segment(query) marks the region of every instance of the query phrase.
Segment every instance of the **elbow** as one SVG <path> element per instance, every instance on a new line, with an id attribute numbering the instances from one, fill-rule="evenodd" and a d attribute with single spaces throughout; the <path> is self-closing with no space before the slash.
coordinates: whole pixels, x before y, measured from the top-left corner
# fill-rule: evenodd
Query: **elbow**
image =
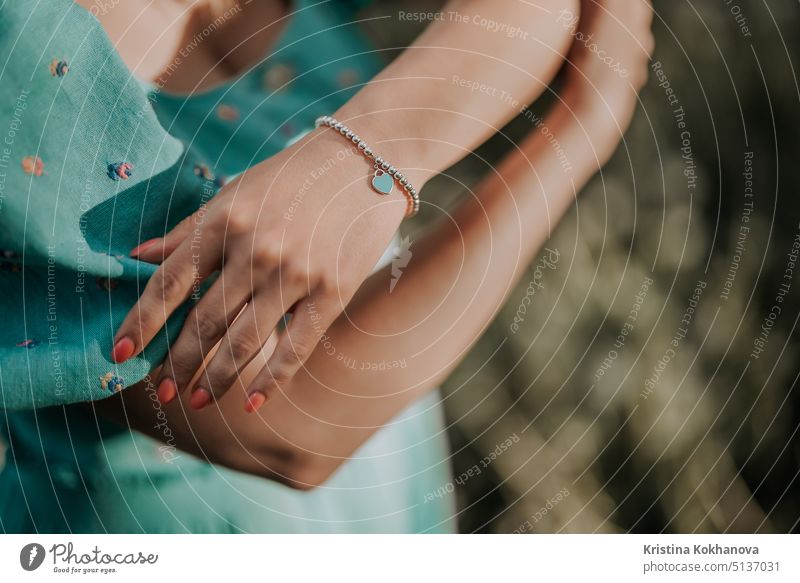
<path id="1" fill-rule="evenodd" d="M 339 464 L 334 464 L 322 462 L 318 459 L 312 459 L 317 456 L 307 456 L 309 458 L 295 464 L 287 470 L 285 485 L 293 489 L 301 491 L 311 491 L 324 485 L 332 475 Z"/>
<path id="2" fill-rule="evenodd" d="M 324 485 L 344 460 L 320 455 L 290 445 L 286 445 L 278 451 L 272 448 L 268 451 L 260 452 L 246 468 L 239 468 L 253 475 L 274 481 L 294 490 L 303 491 L 310 491 Z"/>

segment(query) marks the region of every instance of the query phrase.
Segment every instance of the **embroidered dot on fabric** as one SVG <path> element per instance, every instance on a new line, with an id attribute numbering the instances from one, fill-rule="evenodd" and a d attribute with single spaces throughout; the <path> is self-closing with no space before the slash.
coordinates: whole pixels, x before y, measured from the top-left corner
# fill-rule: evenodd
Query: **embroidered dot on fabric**
<path id="1" fill-rule="evenodd" d="M 96 284 L 98 288 L 107 291 L 111 291 L 117 288 L 120 282 L 117 279 L 105 277 L 97 277 L 96 280 Z"/>
<path id="2" fill-rule="evenodd" d="M 108 372 L 102 377 L 100 377 L 100 382 L 102 389 L 114 393 L 120 392 L 124 387 L 124 379 L 117 376 L 112 372 Z"/>
<path id="3" fill-rule="evenodd" d="M 348 68 L 343 70 L 338 74 L 337 78 L 339 86 L 343 88 L 349 88 L 359 83 L 360 79 L 359 74 L 357 70 Z"/>
<path id="4" fill-rule="evenodd" d="M 194 171 L 195 175 L 205 180 L 215 180 L 215 176 L 213 172 L 209 168 L 206 164 L 201 163 L 194 166 Z"/>
<path id="5" fill-rule="evenodd" d="M 290 82 L 296 77 L 294 68 L 286 64 L 280 63 L 276 63 L 268 68 L 265 72 L 263 78 L 263 83 L 265 88 L 271 91 L 279 91 L 285 89 Z"/>
<path id="6" fill-rule="evenodd" d="M 107 168 L 107 173 L 108 177 L 115 181 L 120 180 L 127 180 L 132 176 L 133 164 L 126 162 L 110 163 Z"/>
<path id="7" fill-rule="evenodd" d="M 16 342 L 16 347 L 31 349 L 35 348 L 41 345 L 41 341 L 37 339 L 26 339 L 22 341 L 17 343 Z"/>
<path id="8" fill-rule="evenodd" d="M 64 60 L 54 59 L 50 64 L 49 69 L 52 76 L 62 78 L 69 72 L 69 68 L 68 63 Z"/>
<path id="9" fill-rule="evenodd" d="M 295 126 L 290 122 L 285 122 L 280 128 L 281 133 L 286 139 L 293 137 L 297 132 Z"/>
<path id="10" fill-rule="evenodd" d="M 41 158 L 37 156 L 27 156 L 23 158 L 21 163 L 22 169 L 26 174 L 37 176 L 42 176 L 44 173 L 44 164 Z"/>
<path id="11" fill-rule="evenodd" d="M 238 120 L 240 116 L 238 109 L 232 106 L 225 104 L 220 104 L 217 108 L 217 114 L 218 118 L 224 121 L 234 122 Z"/>

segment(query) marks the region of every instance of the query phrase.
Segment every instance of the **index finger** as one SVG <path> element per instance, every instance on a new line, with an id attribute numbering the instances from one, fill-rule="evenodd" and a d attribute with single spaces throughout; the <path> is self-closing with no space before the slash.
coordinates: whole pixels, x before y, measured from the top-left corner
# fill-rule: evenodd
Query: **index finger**
<path id="1" fill-rule="evenodd" d="M 217 244 L 205 245 L 202 252 L 192 246 L 189 240 L 185 240 L 172 255 L 170 255 L 151 277 L 138 301 L 130 310 L 115 336 L 111 357 L 114 362 L 121 363 L 140 353 L 147 344 L 152 340 L 175 310 L 196 290 L 201 282 L 218 268 L 222 252 Z"/>

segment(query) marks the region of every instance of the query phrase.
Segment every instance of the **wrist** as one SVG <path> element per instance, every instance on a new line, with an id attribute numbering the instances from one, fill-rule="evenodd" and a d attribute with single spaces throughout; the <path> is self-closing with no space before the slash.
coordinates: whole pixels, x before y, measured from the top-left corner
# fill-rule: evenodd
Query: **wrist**
<path id="1" fill-rule="evenodd" d="M 372 159 L 349 138 L 335 129 L 323 125 L 309 133 L 293 147 L 298 149 L 295 155 L 299 155 L 316 169 L 310 172 L 312 183 L 323 177 L 330 184 L 340 185 L 339 189 L 335 188 L 325 189 L 333 196 L 340 192 L 345 195 L 341 200 L 355 213 L 369 213 L 382 222 L 389 222 L 395 230 L 406 216 L 412 197 L 400 184 L 399 178 L 386 177 L 391 185 L 390 192 L 381 191 L 373 185 L 376 160 Z"/>
<path id="2" fill-rule="evenodd" d="M 372 111 L 368 113 L 359 113 L 356 108 L 348 104 L 332 115 L 351 129 L 366 141 L 376 155 L 381 157 L 399 170 L 400 170 L 418 192 L 433 176 L 446 169 L 435 162 L 434 145 L 430 140 L 419 137 L 425 134 L 416 129 L 416 125 L 409 117 L 410 110 L 394 110 Z"/>

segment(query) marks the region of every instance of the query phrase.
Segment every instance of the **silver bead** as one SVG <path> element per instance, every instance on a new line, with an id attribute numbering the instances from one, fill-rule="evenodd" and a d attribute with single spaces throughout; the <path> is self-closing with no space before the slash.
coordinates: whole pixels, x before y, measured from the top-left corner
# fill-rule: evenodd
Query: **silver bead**
<path id="1" fill-rule="evenodd" d="M 395 179 L 402 184 L 404 177 L 400 171 L 396 171 L 394 175 Z"/>
<path id="2" fill-rule="evenodd" d="M 390 164 L 384 160 L 383 159 L 380 165 L 382 170 L 386 171 L 390 168 Z"/>
<path id="3" fill-rule="evenodd" d="M 398 178 L 399 180 L 400 185 L 406 190 L 409 185 L 408 180 L 403 176 L 402 176 Z"/>
<path id="4" fill-rule="evenodd" d="M 361 151 L 363 152 L 366 148 L 366 144 L 362 141 L 361 141 L 357 144 L 357 148 Z"/>
<path id="5" fill-rule="evenodd" d="M 378 156 L 376 156 L 374 160 L 376 168 L 377 167 L 382 167 L 382 165 L 384 161 L 382 157 Z"/>
<path id="6" fill-rule="evenodd" d="M 374 156 L 372 149 L 368 147 L 365 147 L 364 152 L 363 150 L 364 155 L 368 157 L 369 158 L 373 158 L 373 154 Z"/>
<path id="7" fill-rule="evenodd" d="M 345 136 L 349 139 L 353 138 L 354 132 L 348 129 L 349 130 L 346 130 Z"/>

